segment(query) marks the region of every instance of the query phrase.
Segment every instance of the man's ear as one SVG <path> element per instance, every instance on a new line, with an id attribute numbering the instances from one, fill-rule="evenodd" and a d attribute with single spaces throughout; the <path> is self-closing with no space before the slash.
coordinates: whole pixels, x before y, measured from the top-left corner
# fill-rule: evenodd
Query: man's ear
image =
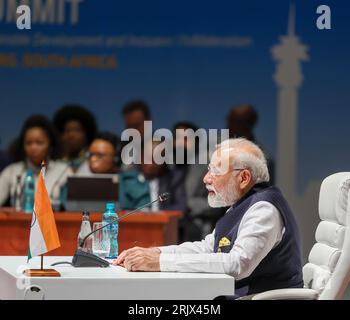
<path id="1" fill-rule="evenodd" d="M 240 187 L 241 189 L 245 189 L 247 186 L 251 184 L 252 180 L 252 175 L 250 171 L 246 169 L 244 169 L 240 174 Z"/>

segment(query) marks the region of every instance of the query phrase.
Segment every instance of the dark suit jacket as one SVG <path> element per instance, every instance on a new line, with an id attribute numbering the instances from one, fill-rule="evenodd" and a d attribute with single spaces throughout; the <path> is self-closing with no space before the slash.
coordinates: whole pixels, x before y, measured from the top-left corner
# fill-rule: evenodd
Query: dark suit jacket
<path id="1" fill-rule="evenodd" d="M 170 192 L 170 198 L 166 201 L 160 204 L 160 210 L 180 210 L 186 213 L 187 209 L 187 202 L 184 182 L 185 177 L 183 171 L 175 169 L 171 170 L 167 168 L 163 175 L 158 178 L 159 186 L 159 194 L 166 192 Z"/>

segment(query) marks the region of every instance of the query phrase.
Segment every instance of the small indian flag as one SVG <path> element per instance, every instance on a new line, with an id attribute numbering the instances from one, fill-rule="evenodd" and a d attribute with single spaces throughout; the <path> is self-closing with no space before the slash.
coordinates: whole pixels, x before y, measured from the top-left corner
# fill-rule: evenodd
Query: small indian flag
<path id="1" fill-rule="evenodd" d="M 53 212 L 49 197 L 46 189 L 44 180 L 45 168 L 45 163 L 43 163 L 39 177 L 35 194 L 34 207 L 32 217 L 28 253 L 28 261 L 33 257 L 41 255 L 60 247 L 60 243 Z"/>

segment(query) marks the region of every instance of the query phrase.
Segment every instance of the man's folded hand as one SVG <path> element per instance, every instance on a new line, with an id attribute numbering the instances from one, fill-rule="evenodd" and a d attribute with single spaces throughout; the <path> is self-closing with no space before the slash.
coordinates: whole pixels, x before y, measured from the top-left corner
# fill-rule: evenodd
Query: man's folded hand
<path id="1" fill-rule="evenodd" d="M 112 265 L 120 265 L 124 267 L 129 271 L 160 271 L 160 249 L 155 247 L 150 248 L 134 247 L 133 248 L 123 251 L 116 260 L 113 261 Z"/>

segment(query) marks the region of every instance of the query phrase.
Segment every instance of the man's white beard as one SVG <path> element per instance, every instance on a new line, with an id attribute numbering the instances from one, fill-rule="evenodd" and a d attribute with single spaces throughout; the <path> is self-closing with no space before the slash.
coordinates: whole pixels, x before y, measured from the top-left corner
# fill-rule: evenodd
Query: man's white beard
<path id="1" fill-rule="evenodd" d="M 208 202 L 209 206 L 214 208 L 225 207 L 231 206 L 237 202 L 241 197 L 236 187 L 234 177 L 232 177 L 229 181 L 226 187 L 220 192 L 217 191 L 214 187 L 210 186 L 206 186 L 209 191 L 213 191 L 215 195 L 212 195 L 208 194 Z"/>
<path id="2" fill-rule="evenodd" d="M 216 193 L 213 195 L 208 194 L 208 203 L 210 207 L 215 208 L 230 206 L 226 203 L 228 202 L 224 199 L 223 199 L 221 195 L 217 193 Z M 217 191 L 212 190 L 215 192 Z"/>

